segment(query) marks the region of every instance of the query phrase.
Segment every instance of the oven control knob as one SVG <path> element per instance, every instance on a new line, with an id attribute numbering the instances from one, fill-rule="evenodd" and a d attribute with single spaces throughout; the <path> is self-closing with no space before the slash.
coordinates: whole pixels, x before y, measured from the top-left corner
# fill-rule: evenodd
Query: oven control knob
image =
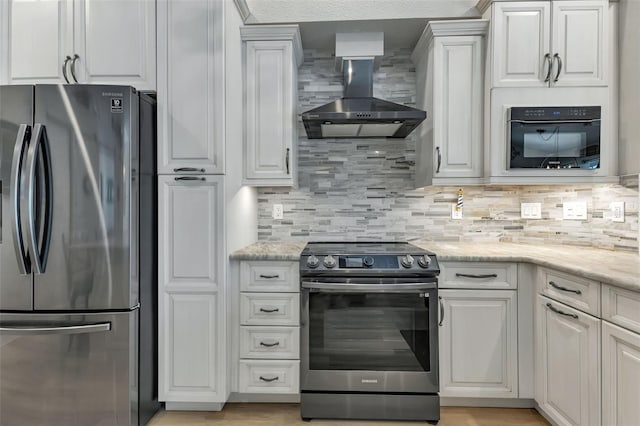
<path id="1" fill-rule="evenodd" d="M 372 267 L 374 264 L 374 258 L 370 256 L 365 256 L 363 260 L 363 264 L 368 267 Z"/>
<path id="2" fill-rule="evenodd" d="M 319 261 L 318 257 L 317 257 L 314 255 L 310 255 L 307 259 L 307 266 L 312 269 L 314 269 L 318 267 L 320 262 Z"/>
<path id="3" fill-rule="evenodd" d="M 335 258 L 333 256 L 329 255 L 323 259 L 323 263 L 325 267 L 329 268 L 333 268 L 335 267 L 337 263 Z"/>
<path id="4" fill-rule="evenodd" d="M 418 258 L 418 263 L 420 267 L 425 268 L 429 267 L 431 261 L 430 257 L 425 255 Z"/>
<path id="5" fill-rule="evenodd" d="M 411 268 L 412 267 L 414 263 L 414 259 L 411 255 L 407 254 L 407 255 L 402 257 L 401 259 L 401 263 L 403 267 L 407 268 Z"/>

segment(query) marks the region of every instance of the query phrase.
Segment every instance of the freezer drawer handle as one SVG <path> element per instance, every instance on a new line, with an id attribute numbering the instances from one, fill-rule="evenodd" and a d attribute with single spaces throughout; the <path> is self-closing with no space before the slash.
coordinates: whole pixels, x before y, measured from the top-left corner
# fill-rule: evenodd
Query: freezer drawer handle
<path id="1" fill-rule="evenodd" d="M 14 246 L 18 263 L 18 268 L 21 275 L 31 274 L 30 266 L 25 249 L 23 239 L 21 222 L 20 201 L 21 197 L 22 165 L 24 155 L 26 148 L 26 140 L 30 138 L 30 126 L 26 124 L 20 124 L 16 139 L 12 162 L 10 190 L 13 212 L 12 228 L 13 232 Z"/>
<path id="2" fill-rule="evenodd" d="M 278 340 L 277 342 L 271 343 L 260 342 L 260 345 L 266 347 L 274 347 L 279 345 L 279 344 Z"/>
<path id="3" fill-rule="evenodd" d="M 580 295 L 582 294 L 581 290 L 575 290 L 564 287 L 559 285 L 552 281 L 549 281 L 549 285 L 550 285 L 556 289 L 567 292 L 576 293 L 574 294 Z"/>
<path id="4" fill-rule="evenodd" d="M 273 382 L 279 379 L 278 375 L 272 378 L 266 378 L 262 376 L 259 376 L 259 379 L 265 382 Z"/>
<path id="5" fill-rule="evenodd" d="M 547 303 L 546 306 L 552 311 L 558 314 L 570 317 L 576 319 L 580 318 L 577 316 L 579 315 L 564 312 L 554 307 L 551 303 Z"/>
<path id="6" fill-rule="evenodd" d="M 30 257 L 36 273 L 41 274 L 45 272 L 50 244 L 53 212 L 53 193 L 51 159 L 48 140 L 45 127 L 41 124 L 35 124 L 27 157 L 27 188 L 29 188 L 28 199 L 29 247 Z M 44 171 L 43 184 L 44 188 L 38 191 L 36 189 L 36 172 L 38 160 L 42 161 L 42 167 Z M 38 245 L 38 223 L 43 223 L 42 239 Z M 44 193 L 44 205 L 40 206 L 35 194 Z M 36 219 L 36 214 L 41 217 Z"/>
<path id="7" fill-rule="evenodd" d="M 48 327 L 0 327 L 0 335 L 58 335 L 79 334 L 83 334 L 107 331 L 111 331 L 111 323 L 109 322 L 96 324 L 70 326 Z"/>
<path id="8" fill-rule="evenodd" d="M 271 309 L 259 308 L 260 312 L 269 313 L 279 312 L 279 308 Z"/>
<path id="9" fill-rule="evenodd" d="M 477 279 L 496 278 L 497 278 L 498 274 L 472 274 L 456 273 L 456 277 L 474 278 Z"/>

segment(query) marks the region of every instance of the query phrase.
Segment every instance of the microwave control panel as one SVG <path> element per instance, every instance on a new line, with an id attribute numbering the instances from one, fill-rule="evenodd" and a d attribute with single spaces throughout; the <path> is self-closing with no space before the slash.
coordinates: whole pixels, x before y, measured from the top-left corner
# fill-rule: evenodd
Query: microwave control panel
<path id="1" fill-rule="evenodd" d="M 572 106 L 570 107 L 514 107 L 510 108 L 510 119 L 524 121 L 562 121 L 585 120 L 597 120 L 601 118 L 601 106 Z"/>

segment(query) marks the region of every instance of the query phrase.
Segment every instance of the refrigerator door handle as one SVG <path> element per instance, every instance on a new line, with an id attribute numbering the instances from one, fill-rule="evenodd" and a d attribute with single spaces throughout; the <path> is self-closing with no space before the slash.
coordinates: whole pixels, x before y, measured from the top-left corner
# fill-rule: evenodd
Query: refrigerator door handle
<path id="1" fill-rule="evenodd" d="M 14 245 L 20 275 L 26 275 L 31 273 L 30 263 L 24 245 L 22 231 L 20 202 L 23 162 L 24 155 L 26 148 L 26 141 L 30 138 L 31 128 L 28 124 L 20 124 L 16 139 L 12 162 L 10 189 L 13 213 L 12 226 Z"/>
<path id="2" fill-rule="evenodd" d="M 107 331 L 111 330 L 111 322 L 106 322 L 104 323 L 85 325 L 64 326 L 42 327 L 20 327 L 16 326 L 10 327 L 6 327 L 0 326 L 0 335 L 58 335 L 79 334 L 83 334 Z"/>
<path id="3" fill-rule="evenodd" d="M 41 124 L 35 124 L 27 156 L 28 200 L 29 243 L 30 255 L 34 265 L 34 271 L 38 274 L 45 273 L 51 236 L 53 196 L 52 176 L 49 145 L 46 133 L 46 128 Z M 36 171 L 39 158 L 42 164 L 44 189 L 44 206 L 40 205 L 36 199 Z M 39 227 L 42 222 L 42 237 L 38 245 Z M 37 220 L 36 215 L 41 216 Z"/>

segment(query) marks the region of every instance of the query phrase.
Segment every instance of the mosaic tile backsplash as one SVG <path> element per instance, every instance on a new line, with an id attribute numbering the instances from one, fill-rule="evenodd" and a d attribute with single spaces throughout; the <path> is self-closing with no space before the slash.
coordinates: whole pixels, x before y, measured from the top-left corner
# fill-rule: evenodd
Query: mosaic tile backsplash
<path id="1" fill-rule="evenodd" d="M 463 220 L 451 220 L 451 205 L 456 202 L 458 187 L 433 187 L 414 189 L 415 140 L 413 134 L 405 139 L 324 139 L 308 140 L 300 120 L 298 131 L 298 188 L 260 188 L 258 192 L 258 240 L 396 240 L 427 239 L 443 241 L 475 240 L 578 245 L 620 250 L 638 251 L 638 177 L 623 180 L 621 185 L 507 186 L 464 187 Z M 299 96 L 298 111 L 303 112 L 342 97 L 342 75 L 334 69 L 335 59 L 331 51 L 305 50 L 305 60 L 299 71 Z M 374 77 L 374 96 L 411 106 L 415 104 L 415 70 L 410 58 L 410 49 L 388 49 Z M 588 208 L 587 221 L 562 220 L 562 204 L 567 201 L 586 201 Z M 542 204 L 542 219 L 520 219 L 521 202 L 538 202 Z M 613 201 L 625 201 L 625 223 L 615 223 L 610 220 L 609 203 Z M 284 220 L 275 220 L 270 217 L 274 203 L 284 204 Z"/>

